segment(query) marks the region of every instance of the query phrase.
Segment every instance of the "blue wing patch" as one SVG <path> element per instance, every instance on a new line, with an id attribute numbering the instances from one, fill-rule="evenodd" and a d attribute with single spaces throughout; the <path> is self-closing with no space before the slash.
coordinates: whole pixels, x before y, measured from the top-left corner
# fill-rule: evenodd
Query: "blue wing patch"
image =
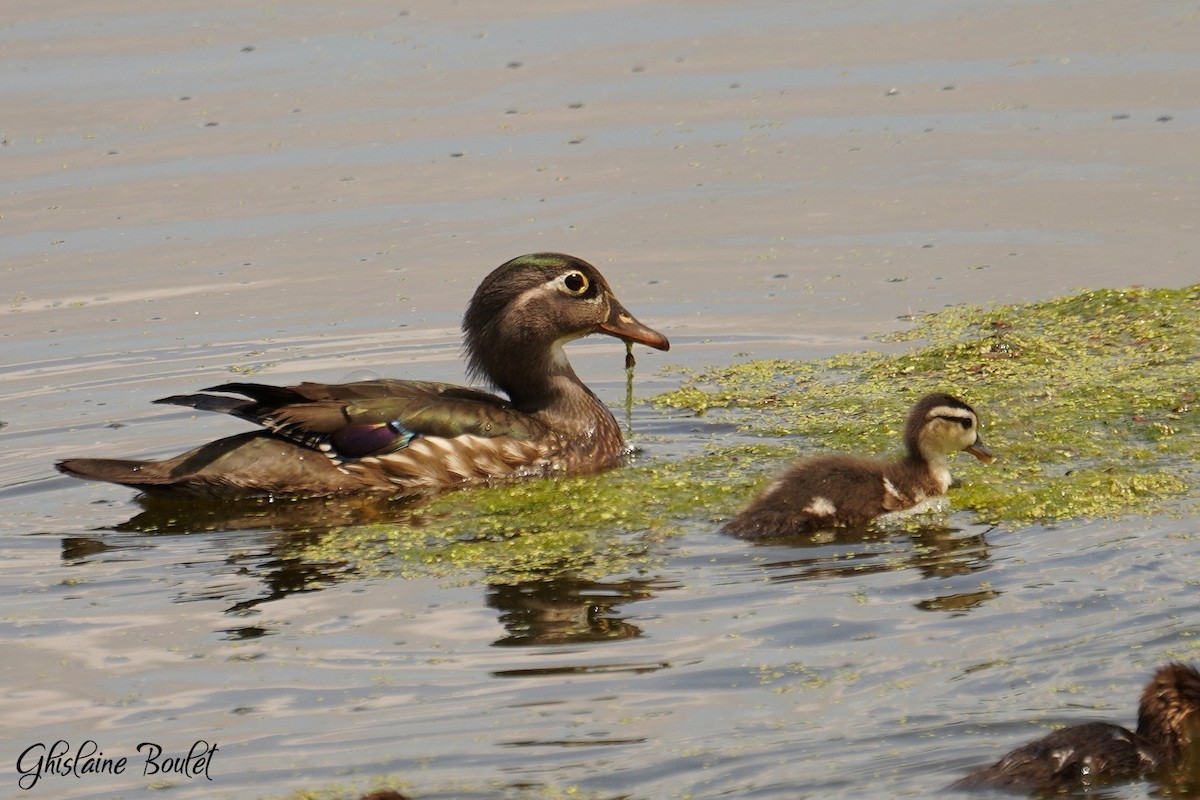
<path id="1" fill-rule="evenodd" d="M 419 434 L 406 428 L 397 419 L 384 423 L 349 423 L 326 437 L 318 446 L 322 450 L 332 457 L 339 459 L 352 460 L 394 452 L 407 446 Z"/>

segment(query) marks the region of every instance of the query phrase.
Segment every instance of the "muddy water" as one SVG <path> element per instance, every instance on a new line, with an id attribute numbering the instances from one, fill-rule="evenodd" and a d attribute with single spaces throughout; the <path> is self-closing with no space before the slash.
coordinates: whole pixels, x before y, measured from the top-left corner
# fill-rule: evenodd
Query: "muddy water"
<path id="1" fill-rule="evenodd" d="M 860 347 L 910 313 L 960 302 L 1026 302 L 1086 287 L 1193 284 L 1200 191 L 1200 17 L 1189 3 L 1087 3 L 755 3 L 393 4 L 361 2 L 247 8 L 229 3 L 8 4 L 0 30 L 0 264 L 4 303 L 0 313 L 0 519 L 3 523 L 0 795 L 79 797 L 270 797 L 310 788 L 355 791 L 384 775 L 420 798 L 583 797 L 922 797 L 1055 723 L 1102 717 L 1132 724 L 1137 693 L 1149 670 L 1167 658 L 1197 659 L 1197 519 L 1161 513 L 1051 528 L 987 529 L 958 514 L 952 530 L 807 548 L 745 546 L 687 519 L 685 535 L 655 545 L 650 568 L 586 583 L 563 575 L 513 588 L 488 587 L 479 577 L 362 579 L 295 557 L 301 543 L 329 532 L 276 525 L 153 535 L 123 528 L 142 509 L 127 490 L 57 478 L 49 464 L 66 455 L 165 455 L 242 427 L 149 404 L 150 399 L 251 374 L 265 381 L 340 380 L 368 373 L 460 381 L 457 320 L 478 278 L 505 259 L 532 250 L 568 250 L 597 263 L 635 314 L 672 337 L 671 353 L 639 352 L 638 394 L 671 387 L 664 365 L 700 366 L 752 355 L 810 357 Z M 28 794 L 18 786 L 19 753 L 59 739 L 131 759 L 123 775 L 47 776 Z M 671 459 L 702 445 L 711 422 L 665 417 L 639 404 L 632 422 L 650 458 Z M 571 346 L 576 369 L 611 404 L 624 397 L 621 345 L 591 340 Z M 143 741 L 180 755 L 199 741 L 217 744 L 206 775 L 144 775 Z M 1137 783 L 1110 796 L 1145 797 L 1154 786 Z"/>

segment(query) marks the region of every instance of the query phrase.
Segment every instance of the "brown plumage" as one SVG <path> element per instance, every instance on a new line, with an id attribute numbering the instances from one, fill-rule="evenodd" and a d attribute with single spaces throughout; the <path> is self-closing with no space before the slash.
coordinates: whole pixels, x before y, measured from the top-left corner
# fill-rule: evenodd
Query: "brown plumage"
<path id="1" fill-rule="evenodd" d="M 1177 766 L 1200 729 L 1200 673 L 1193 667 L 1178 663 L 1170 663 L 1158 669 L 1141 694 L 1136 732 L 1111 723 L 1093 722 L 1064 728 L 1008 753 L 993 765 L 975 772 L 953 784 L 954 789 L 1002 789 L 1024 792 L 1050 792 L 1135 778 L 1159 770 Z"/>
<path id="2" fill-rule="evenodd" d="M 945 393 L 924 396 L 910 412 L 905 429 L 906 456 L 893 462 L 843 455 L 826 455 L 798 461 L 722 529 L 726 532 L 747 539 L 794 535 L 832 527 L 861 527 L 882 514 L 908 509 L 928 499 L 945 494 L 951 482 L 946 455 L 964 449 L 986 463 L 993 457 L 979 435 L 977 415 L 969 405 Z"/>
<path id="3" fill-rule="evenodd" d="M 670 348 L 665 336 L 641 324 L 620 304 L 600 272 L 582 260 L 558 253 L 537 253 L 513 259 L 487 275 L 473 296 L 463 320 L 464 346 L 470 373 L 501 389 L 508 398 L 450 384 L 416 381 L 378 380 L 336 385 L 313 383 L 285 386 L 244 383 L 221 384 L 198 394 L 174 396 L 155 401 L 234 415 L 262 426 L 264 430 L 228 437 L 167 460 L 68 459 L 57 465 L 61 471 L 78 477 L 115 482 L 154 493 L 217 497 L 240 496 L 316 496 L 367 491 L 414 494 L 496 480 L 564 472 L 588 472 L 614 467 L 627 452 L 620 430 L 611 413 L 577 377 L 562 348 L 566 342 L 598 332 L 663 350 Z"/>

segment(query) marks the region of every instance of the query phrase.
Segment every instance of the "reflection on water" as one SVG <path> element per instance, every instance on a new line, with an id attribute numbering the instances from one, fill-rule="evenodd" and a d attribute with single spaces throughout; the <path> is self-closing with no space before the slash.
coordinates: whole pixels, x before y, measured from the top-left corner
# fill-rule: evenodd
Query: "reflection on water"
<path id="1" fill-rule="evenodd" d="M 970 575 L 989 567 L 987 529 L 966 530 L 942 526 L 915 527 L 902 533 L 880 531 L 870 527 L 775 539 L 751 545 L 768 551 L 786 546 L 804 552 L 805 556 L 767 562 L 768 579 L 774 584 L 842 578 L 858 578 L 877 573 L 913 570 L 923 579 L 943 579 Z M 962 611 L 979 605 L 999 595 L 995 591 L 973 589 L 920 600 L 915 604 L 917 608 L 934 611 Z"/>
<path id="2" fill-rule="evenodd" d="M 253 541 L 255 546 L 233 548 L 217 561 L 199 562 L 194 566 L 208 567 L 210 584 L 198 586 L 176 596 L 175 602 L 207 600 L 225 603 L 225 614 L 247 615 L 255 612 L 259 606 L 284 599 L 293 594 L 317 591 L 353 577 L 353 572 L 342 563 L 309 561 L 296 553 L 305 551 L 306 545 L 320 540 L 326 533 L 322 531 L 280 531 L 273 535 Z M 93 561 L 112 560 L 114 555 L 151 545 L 137 545 L 128 536 L 117 542 L 108 541 L 103 533 L 65 537 L 61 540 L 61 557 L 64 563 L 74 566 L 83 566 Z M 257 635 L 251 628 L 238 629 L 243 639 Z M 245 578 L 252 578 L 253 590 L 248 590 Z M 126 555 L 121 557 L 136 561 L 136 556 Z M 240 580 L 230 581 L 230 575 L 237 576 Z M 113 530 L 125 530 L 124 525 Z"/>
<path id="3" fill-rule="evenodd" d="M 77 565 L 152 543 L 155 536 L 199 535 L 203 532 L 257 531 L 256 546 L 228 552 L 220 569 L 255 579 L 258 589 L 248 598 L 245 585 L 220 584 L 179 599 L 229 600 L 227 614 L 243 615 L 293 594 L 316 591 L 367 574 L 412 573 L 412 560 L 397 561 L 398 555 L 387 543 L 387 536 L 410 536 L 428 549 L 421 557 L 426 564 L 444 566 L 451 560 L 438 555 L 464 543 L 420 538 L 428 519 L 422 515 L 423 500 L 389 500 L 371 497 L 225 501 L 181 500 L 142 496 L 136 499 L 141 512 L 110 530 L 152 538 L 123 537 L 117 541 L 101 533 L 63 537 L 61 548 L 63 563 Z M 963 529 L 945 526 L 943 514 L 936 524 L 906 524 L 903 530 L 871 527 L 830 531 L 739 545 L 768 556 L 763 566 L 769 581 L 777 584 L 845 578 L 911 570 L 923 579 L 945 579 L 970 575 L 989 567 L 988 528 Z M 537 577 L 506 577 L 504 565 L 490 565 L 491 581 L 486 590 L 486 605 L 501 612 L 500 620 L 509 634 L 494 643 L 500 646 L 539 645 L 635 638 L 642 632 L 616 612 L 621 606 L 651 598 L 673 585 L 664 579 L 598 580 L 581 578 L 569 568 L 556 569 L 552 552 Z M 975 588 L 923 598 L 914 604 L 922 610 L 962 612 L 1000 596 L 995 590 Z M 350 538 L 361 541 L 364 531 L 378 531 L 378 545 L 350 550 Z M 245 638 L 265 635 L 255 626 L 225 632 Z M 776 551 L 792 551 L 792 557 L 771 560 Z"/>
<path id="4" fill-rule="evenodd" d="M 423 523 L 419 501 L 393 501 L 374 498 L 325 498 L 306 500 L 181 501 L 142 496 L 137 499 L 141 512 L 110 529 L 114 532 L 141 535 L 116 538 L 100 533 L 62 537 L 61 558 L 65 565 L 82 566 L 96 560 L 110 560 L 122 551 L 151 546 L 156 536 L 202 536 L 204 532 L 255 531 L 263 534 L 228 552 L 217 565 L 216 583 L 177 597 L 177 603 L 205 599 L 225 602 L 225 613 L 236 616 L 256 613 L 260 607 L 295 594 L 313 592 L 358 577 L 367 565 L 386 574 L 393 554 L 385 547 L 368 552 L 375 563 L 365 565 L 358 551 L 354 558 L 338 559 L 338 540 L 362 531 L 365 525 L 385 523 L 389 531 L 406 528 L 418 537 Z M 668 582 L 652 579 L 601 581 L 583 579 L 568 573 L 551 573 L 535 579 L 495 583 L 486 587 L 486 605 L 500 611 L 500 621 L 509 633 L 494 643 L 499 646 L 527 646 L 633 638 L 641 634 L 640 628 L 624 620 L 618 611 L 624 605 L 654 597 L 656 593 L 672 588 Z M 269 626 L 250 625 L 223 630 L 229 638 L 250 639 L 273 633 Z M 232 585 L 226 578 L 230 572 L 253 579 L 257 587 L 248 598 L 244 580 Z M 327 558 L 313 560 L 314 551 L 330 554 Z M 430 560 L 437 561 L 436 545 Z M 492 577 L 504 578 L 502 570 Z M 446 542 L 447 549 L 459 543 Z"/>
<path id="5" fill-rule="evenodd" d="M 278 752 L 270 743 L 251 746 L 261 727 L 297 729 L 296 744 L 326 782 L 339 780 L 351 740 L 359 776 L 388 774 L 420 784 L 419 798 L 521 797 L 515 786 L 580 786 L 584 797 L 617 797 L 636 784 L 638 796 L 765 797 L 824 796 L 927 795 L 1053 725 L 1091 719 L 1100 705 L 1119 715 L 1150 660 L 1196 657 L 1193 635 L 1200 602 L 1179 587 L 1194 581 L 1195 528 L 1185 520 L 1172 525 L 1092 524 L 1060 529 L 995 530 L 951 513 L 942 523 L 896 531 L 844 531 L 826 538 L 752 545 L 720 534 L 711 522 L 686 522 L 683 535 L 636 543 L 655 552 L 655 567 L 594 578 L 551 568 L 516 579 L 495 566 L 411 577 L 386 536 L 379 548 L 349 552 L 366 536 L 409 532 L 429 545 L 421 507 L 334 503 L 339 525 L 321 524 L 325 502 L 198 509 L 140 504 L 135 518 L 101 529 L 27 538 L 57 545 L 59 564 L 46 582 L 59 602 L 24 606 L 55 662 L 70 661 L 86 619 L 99 665 L 87 670 L 107 693 L 123 697 L 143 674 L 142 658 L 175 683 L 237 687 L 198 692 L 169 723 L 178 738 L 200 737 L 219 727 L 230 742 L 227 778 L 255 797 L 266 793 L 260 771 Z M 145 723 L 164 699 L 151 696 L 126 710 L 101 704 L 92 716 L 124 737 L 148 736 L 168 722 Z M 103 653 L 142 634 L 147 624 L 172 635 L 148 639 L 122 661 L 105 664 Z M 456 783 L 468 763 L 499 783 L 464 788 Z M 274 785 L 301 786 L 305 780 L 278 773 Z M 432 540 L 445 557 L 463 542 Z M 178 656 L 173 653 L 182 631 L 192 633 Z"/>
<path id="6" fill-rule="evenodd" d="M 112 544 L 97 536 L 72 536 L 64 537 L 61 542 L 61 557 L 64 563 L 70 565 L 86 564 L 98 556 L 117 550 L 119 546 Z"/>
<path id="7" fill-rule="evenodd" d="M 633 638 L 641 635 L 641 628 L 621 618 L 615 611 L 623 605 L 653 597 L 655 593 L 669 587 L 660 582 L 641 580 L 602 582 L 579 580 L 563 575 L 542 580 L 489 587 L 486 594 L 487 605 L 501 611 L 500 620 L 509 634 L 494 643 L 499 646 L 543 645 Z"/>
<path id="8" fill-rule="evenodd" d="M 129 504 L 127 491 L 50 477 L 53 458 L 109 449 L 112 424 L 150 453 L 180 452 L 183 415 L 145 409 L 144 402 L 228 373 L 335 380 L 354 368 L 458 383 L 458 319 L 480 262 L 558 244 L 615 264 L 612 276 L 643 319 L 668 323 L 675 349 L 640 368 L 638 392 L 652 395 L 654 364 L 700 368 L 749 355 L 803 357 L 858 349 L 872 330 L 895 330 L 898 316 L 959 302 L 1025 301 L 1086 286 L 1194 281 L 1197 19 L 1188 4 L 941 2 L 471 4 L 291 4 L 287 12 L 219 1 L 11 13 L 0 30 L 6 49 L 5 304 L 0 512 L 3 528 L 0 706 L 8 744 L 95 738 L 113 755 L 148 739 L 185 750 L 196 739 L 220 740 L 212 784 L 125 776 L 47 778 L 45 795 L 74 800 L 358 795 L 387 775 L 418 800 L 926 797 L 1052 726 L 1126 714 L 1149 669 L 1168 658 L 1198 661 L 1200 527 L 1194 513 L 991 530 L 953 513 L 944 525 L 860 537 L 754 546 L 719 535 L 712 519 L 683 519 L 674 535 L 601 530 L 610 549 L 584 550 L 589 571 L 502 560 L 529 535 L 492 542 L 491 561 L 454 560 L 474 541 L 425 541 L 422 508 L 342 501 L 187 508 Z M 624 416 L 653 458 L 681 459 L 736 433 L 706 420 L 631 421 L 627 383 Z M 1196 796 L 1196 785 L 1169 777 L 1089 793 L 1101 797 Z M 579 374 L 615 376 L 612 342 L 571 345 Z M 650 563 L 606 559 L 630 539 Z M 195 419 L 195 439 L 225 422 Z"/>
<path id="9" fill-rule="evenodd" d="M 538 667 L 533 668 L 496 670 L 491 673 L 494 677 L 515 678 L 581 675 L 592 675 L 622 673 L 637 675 L 656 672 L 670 667 L 669 662 L 655 663 L 588 664 L 582 665 Z"/>
<path id="10" fill-rule="evenodd" d="M 113 530 L 154 534 L 186 534 L 201 531 L 265 530 L 328 530 L 335 527 L 406 521 L 416 525 L 420 518 L 412 513 L 422 505 L 424 498 L 384 499 L 371 495 L 348 497 L 267 499 L 251 498 L 217 501 L 200 499 L 159 497 L 140 495 L 135 500 L 143 510 Z"/>

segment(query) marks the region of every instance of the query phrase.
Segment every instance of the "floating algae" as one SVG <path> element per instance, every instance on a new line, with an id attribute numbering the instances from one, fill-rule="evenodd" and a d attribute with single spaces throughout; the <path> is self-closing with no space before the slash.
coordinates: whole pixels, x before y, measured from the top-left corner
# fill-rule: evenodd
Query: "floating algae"
<path id="1" fill-rule="evenodd" d="M 654 572 L 660 541 L 696 524 L 715 527 L 736 512 L 760 483 L 795 456 L 833 450 L 890 455 L 897 451 L 905 414 L 918 395 L 937 390 L 958 394 L 981 411 L 984 436 L 1000 458 L 986 467 L 958 458 L 954 473 L 964 482 L 950 492 L 955 508 L 969 510 L 983 521 L 1011 525 L 1184 509 L 1180 498 L 1197 487 L 1200 426 L 1195 408 L 1200 347 L 1200 285 L 1177 290 L 1102 290 L 1030 305 L 952 308 L 920 318 L 912 330 L 888 339 L 914 345 L 902 354 L 858 352 L 816 361 L 750 361 L 686 376 L 680 388 L 652 399 L 659 408 L 683 409 L 740 427 L 743 437 L 715 437 L 704 454 L 672 460 L 639 460 L 626 468 L 599 475 L 521 483 L 447 494 L 430 502 L 410 523 L 365 525 L 339 529 L 309 545 L 307 557 L 336 561 L 359 573 L 433 574 L 509 584 L 564 573 L 586 578 Z"/>
<path id="2" fill-rule="evenodd" d="M 335 528 L 305 541 L 293 555 L 305 561 L 339 565 L 339 570 L 365 575 L 391 574 L 457 577 L 500 584 L 512 584 L 567 574 L 583 580 L 598 580 L 618 574 L 652 574 L 659 562 L 659 542 L 682 531 L 680 522 L 715 507 L 728 514 L 743 500 L 751 484 L 724 477 L 751 452 L 761 457 L 767 448 L 749 447 L 666 464 L 636 464 L 627 469 L 597 475 L 529 481 L 450 493 L 433 500 L 404 524 L 380 523 Z"/>
<path id="3" fill-rule="evenodd" d="M 922 317 L 913 330 L 887 338 L 923 343 L 903 354 L 855 353 L 814 362 L 748 362 L 694 376 L 680 389 L 654 399 L 661 406 L 692 409 L 699 414 L 720 407 L 749 434 L 804 437 L 804 450 L 848 450 L 886 453 L 895 449 L 906 409 L 922 393 L 938 390 L 959 394 L 981 412 L 985 437 L 1000 458 L 986 469 L 960 462 L 959 469 L 968 479 L 954 494 L 955 505 L 973 510 L 985 521 L 1017 524 L 1160 510 L 1162 503 L 1188 492 L 1197 484 L 1198 420 L 1195 408 L 1200 359 L 1200 285 L 1177 290 L 1100 290 L 1035 304 L 994 307 L 956 307 Z"/>

